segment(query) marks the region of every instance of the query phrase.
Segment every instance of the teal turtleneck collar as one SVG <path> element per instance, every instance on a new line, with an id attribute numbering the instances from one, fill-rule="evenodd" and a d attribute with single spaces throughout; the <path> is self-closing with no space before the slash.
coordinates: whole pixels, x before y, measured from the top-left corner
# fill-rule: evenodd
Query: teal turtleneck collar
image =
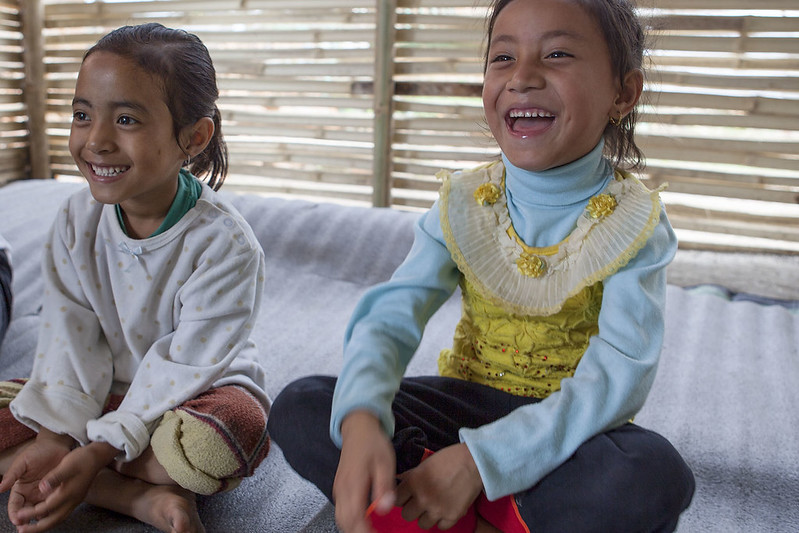
<path id="1" fill-rule="evenodd" d="M 513 202 L 520 206 L 539 207 L 562 207 L 580 203 L 600 192 L 607 184 L 613 175 L 611 166 L 603 156 L 604 140 L 601 139 L 594 149 L 581 158 L 565 165 L 539 172 L 528 171 L 515 166 L 502 153 L 502 158 L 506 171 L 505 184 L 509 203 Z"/>

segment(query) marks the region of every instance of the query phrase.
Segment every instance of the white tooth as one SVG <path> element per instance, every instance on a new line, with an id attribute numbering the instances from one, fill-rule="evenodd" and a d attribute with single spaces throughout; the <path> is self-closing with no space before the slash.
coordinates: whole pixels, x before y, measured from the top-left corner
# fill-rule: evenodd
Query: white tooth
<path id="1" fill-rule="evenodd" d="M 92 170 L 97 174 L 101 176 L 107 177 L 116 175 L 124 171 L 126 167 L 99 167 L 92 165 Z"/>

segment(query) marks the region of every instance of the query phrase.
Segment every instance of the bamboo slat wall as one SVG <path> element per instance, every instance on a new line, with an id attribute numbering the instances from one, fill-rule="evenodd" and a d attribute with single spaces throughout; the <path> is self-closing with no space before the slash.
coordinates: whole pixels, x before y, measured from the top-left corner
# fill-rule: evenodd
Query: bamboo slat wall
<path id="1" fill-rule="evenodd" d="M 27 111 L 23 97 L 23 85 L 25 76 L 23 57 L 23 38 L 20 13 L 16 2 L 0 2 L 0 184 L 29 176 L 29 147 L 27 121 Z"/>
<path id="2" fill-rule="evenodd" d="M 269 194 L 288 194 L 416 208 L 431 205 L 439 185 L 433 177 L 438 168 L 467 168 L 497 154 L 484 122 L 479 99 L 486 0 L 177 0 L 108 1 L 42 0 L 50 168 L 55 175 L 77 174 L 67 149 L 72 89 L 82 53 L 111 27 L 154 20 L 197 33 L 209 47 L 218 72 L 224 132 L 231 152 L 231 174 L 225 188 Z M 669 182 L 664 198 L 683 247 L 799 253 L 799 2 L 792 0 L 638 0 L 652 37 L 651 63 L 638 140 L 648 159 L 644 178 L 653 186 Z M 0 105 L 0 183 L 28 174 L 24 107 L 20 102 L 23 69 L 18 2 L 0 1 L 0 52 L 4 67 Z"/>
<path id="3" fill-rule="evenodd" d="M 726 0 L 639 0 L 639 8 L 650 29 L 651 45 L 645 100 L 637 139 L 648 159 L 644 179 L 653 187 L 668 181 L 668 192 L 663 195 L 683 247 L 788 252 L 799 253 L 799 3 L 795 0 L 768 0 L 749 2 Z M 395 97 L 394 203 L 424 205 L 429 199 L 418 191 L 435 191 L 437 184 L 432 177 L 438 166 L 457 168 L 482 160 L 495 151 L 486 131 L 479 100 L 484 11 L 468 0 L 400 0 L 395 75 L 399 94 Z"/>

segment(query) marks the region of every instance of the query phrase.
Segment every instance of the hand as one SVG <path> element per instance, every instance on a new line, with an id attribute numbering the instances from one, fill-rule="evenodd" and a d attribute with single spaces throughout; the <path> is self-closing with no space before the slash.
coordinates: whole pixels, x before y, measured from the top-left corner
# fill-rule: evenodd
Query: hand
<path id="1" fill-rule="evenodd" d="M 346 533 L 371 533 L 371 527 L 366 517 L 366 511 L 372 501 L 376 501 L 376 511 L 380 514 L 388 513 L 394 507 L 396 460 L 394 450 L 377 417 L 367 411 L 356 411 L 346 416 L 342 424 L 342 446 L 339 464 L 333 486 L 336 520 L 340 529 Z"/>
<path id="2" fill-rule="evenodd" d="M 402 518 L 408 521 L 419 520 L 419 526 L 425 530 L 435 526 L 443 530 L 449 529 L 465 514 L 484 488 L 475 463 L 466 445 L 461 443 L 443 449 L 430 456 L 419 465 L 399 476 L 401 481 L 396 491 L 397 495 L 396 504 L 403 507 Z"/>
<path id="3" fill-rule="evenodd" d="M 11 490 L 8 503 L 8 515 L 13 524 L 21 527 L 35 517 L 21 518 L 17 515 L 21 509 L 31 507 L 43 501 L 46 497 L 40 490 L 41 481 L 71 450 L 74 441 L 69 436 L 59 435 L 42 428 L 33 443 L 17 455 L 0 482 L 0 492 Z"/>
<path id="4" fill-rule="evenodd" d="M 40 498 L 33 500 L 9 499 L 9 515 L 20 533 L 34 533 L 47 530 L 66 518 L 76 506 L 83 501 L 90 486 L 99 471 L 110 462 L 119 451 L 107 444 L 101 443 L 92 443 L 87 446 L 77 448 L 66 454 L 55 467 L 42 476 L 36 488 Z M 29 524 L 33 520 L 37 521 L 33 524 Z"/>

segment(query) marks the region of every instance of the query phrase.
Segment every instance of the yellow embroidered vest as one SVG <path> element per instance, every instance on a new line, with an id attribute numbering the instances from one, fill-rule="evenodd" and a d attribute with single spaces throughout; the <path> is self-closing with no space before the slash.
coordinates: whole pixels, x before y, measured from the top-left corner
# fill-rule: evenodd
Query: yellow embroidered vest
<path id="1" fill-rule="evenodd" d="M 456 330 L 452 348 L 441 352 L 438 365 L 440 375 L 481 383 L 517 395 L 543 398 L 560 388 L 560 380 L 572 376 L 592 336 L 598 333 L 598 320 L 603 291 L 602 280 L 619 270 L 642 248 L 657 224 L 660 216 L 659 190 L 650 191 L 631 175 L 620 172 L 602 193 L 592 198 L 572 233 L 558 245 L 547 248 L 529 248 L 516 236 L 508 214 L 504 191 L 504 167 L 499 161 L 455 176 L 445 171 L 438 175 L 444 180 L 440 198 L 441 223 L 448 249 L 462 274 L 463 314 Z"/>

